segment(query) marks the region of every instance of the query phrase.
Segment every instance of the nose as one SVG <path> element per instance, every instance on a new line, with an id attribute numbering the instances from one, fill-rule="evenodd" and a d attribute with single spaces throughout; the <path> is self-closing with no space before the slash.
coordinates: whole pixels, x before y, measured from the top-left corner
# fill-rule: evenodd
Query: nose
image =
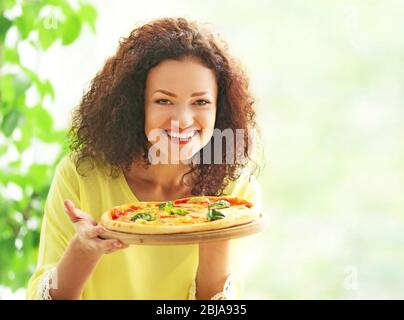
<path id="1" fill-rule="evenodd" d="M 179 128 L 180 130 L 186 128 L 190 126 L 194 123 L 194 116 L 193 111 L 188 108 L 187 109 L 187 105 L 182 107 L 178 107 L 171 119 L 172 123 L 172 126 Z"/>

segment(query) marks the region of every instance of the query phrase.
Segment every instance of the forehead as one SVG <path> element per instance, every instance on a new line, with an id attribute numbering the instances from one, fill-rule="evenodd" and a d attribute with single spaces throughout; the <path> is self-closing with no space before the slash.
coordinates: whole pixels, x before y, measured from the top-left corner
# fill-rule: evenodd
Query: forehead
<path id="1" fill-rule="evenodd" d="M 178 94 L 182 94 L 186 95 L 198 91 L 209 91 L 213 94 L 217 94 L 217 83 L 214 71 L 205 66 L 198 58 L 187 58 L 176 60 L 168 59 L 161 62 L 149 71 L 146 81 L 146 92 L 151 93 L 159 89 L 164 89 Z"/>

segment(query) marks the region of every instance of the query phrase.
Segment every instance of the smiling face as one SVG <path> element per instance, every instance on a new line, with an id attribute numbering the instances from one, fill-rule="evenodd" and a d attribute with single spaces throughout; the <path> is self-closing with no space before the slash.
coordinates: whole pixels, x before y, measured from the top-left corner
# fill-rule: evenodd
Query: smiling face
<path id="1" fill-rule="evenodd" d="M 214 71 L 204 66 L 198 58 L 188 57 L 177 61 L 169 59 L 163 61 L 149 71 L 146 81 L 145 96 L 145 133 L 151 143 L 160 150 L 160 156 L 169 159 L 170 164 L 188 160 L 206 145 L 212 137 L 216 115 L 218 87 Z"/>

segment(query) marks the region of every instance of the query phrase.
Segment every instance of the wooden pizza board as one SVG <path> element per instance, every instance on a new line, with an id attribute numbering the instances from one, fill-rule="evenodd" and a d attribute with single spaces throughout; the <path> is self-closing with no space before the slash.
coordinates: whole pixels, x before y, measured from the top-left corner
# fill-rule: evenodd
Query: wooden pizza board
<path id="1" fill-rule="evenodd" d="M 100 237 L 104 239 L 118 239 L 128 244 L 147 245 L 174 245 L 195 244 L 203 242 L 226 240 L 248 236 L 262 231 L 269 221 L 262 215 L 257 219 L 248 223 L 231 227 L 208 231 L 204 231 L 189 233 L 161 234 L 135 234 L 115 231 L 107 229 Z"/>

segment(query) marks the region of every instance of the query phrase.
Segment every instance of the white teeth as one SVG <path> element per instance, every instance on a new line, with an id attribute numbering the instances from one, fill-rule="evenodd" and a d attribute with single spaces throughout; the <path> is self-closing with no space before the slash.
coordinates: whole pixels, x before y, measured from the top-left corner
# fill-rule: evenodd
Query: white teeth
<path id="1" fill-rule="evenodd" d="M 184 134 L 179 134 L 178 132 L 168 131 L 167 132 L 169 136 L 180 139 L 187 139 L 191 137 L 195 134 L 195 130 Z"/>

